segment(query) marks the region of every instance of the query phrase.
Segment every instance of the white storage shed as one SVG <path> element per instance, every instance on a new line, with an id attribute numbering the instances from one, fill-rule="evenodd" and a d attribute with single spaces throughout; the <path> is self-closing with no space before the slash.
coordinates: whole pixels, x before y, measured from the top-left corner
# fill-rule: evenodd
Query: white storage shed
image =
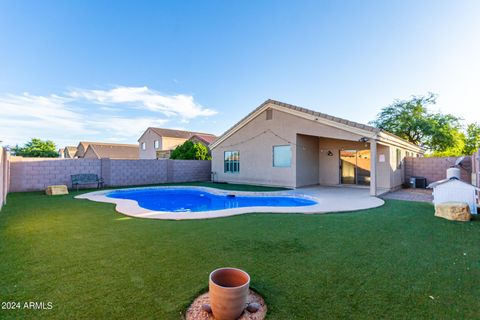
<path id="1" fill-rule="evenodd" d="M 464 202 L 468 204 L 470 208 L 471 214 L 477 214 L 477 201 L 478 203 L 477 193 L 480 189 L 472 185 L 462 181 L 455 177 L 451 177 L 453 178 L 441 180 L 430 184 L 427 188 L 433 188 L 433 196 L 434 198 L 433 203 L 436 204 L 447 202 Z"/>

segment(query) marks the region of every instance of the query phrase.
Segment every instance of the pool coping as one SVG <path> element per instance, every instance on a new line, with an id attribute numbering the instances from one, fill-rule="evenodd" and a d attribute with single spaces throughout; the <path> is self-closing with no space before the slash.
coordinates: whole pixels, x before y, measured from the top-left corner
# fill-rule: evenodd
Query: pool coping
<path id="1" fill-rule="evenodd" d="M 153 219 L 176 220 L 207 219 L 232 216 L 249 213 L 301 213 L 305 214 L 324 213 L 329 211 L 322 209 L 321 199 L 312 195 L 300 194 L 294 190 L 257 192 L 226 190 L 200 186 L 155 186 L 153 187 L 138 187 L 117 189 L 113 189 L 91 192 L 75 196 L 76 199 L 85 199 L 97 202 L 111 203 L 116 205 L 115 209 L 120 213 L 131 217 Z M 287 207 L 273 207 L 269 206 L 255 207 L 245 207 L 228 209 L 193 212 L 184 212 L 156 211 L 140 207 L 137 201 L 128 199 L 110 198 L 105 195 L 113 191 L 140 190 L 142 189 L 194 189 L 213 194 L 220 195 L 257 196 L 282 196 L 300 198 L 304 198 L 318 202 L 314 205 Z"/>

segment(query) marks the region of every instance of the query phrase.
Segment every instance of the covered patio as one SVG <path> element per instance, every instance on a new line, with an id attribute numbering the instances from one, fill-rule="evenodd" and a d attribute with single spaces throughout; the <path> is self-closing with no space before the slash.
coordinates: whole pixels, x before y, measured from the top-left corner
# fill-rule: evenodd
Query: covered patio
<path id="1" fill-rule="evenodd" d="M 326 136 L 315 136 L 303 134 L 297 134 L 296 143 L 296 183 L 297 187 L 320 185 L 321 186 L 342 186 L 369 189 L 370 195 L 376 196 L 389 191 L 392 184 L 391 177 L 397 169 L 401 171 L 402 167 L 392 169 L 390 163 L 390 147 L 379 142 L 374 138 L 369 138 L 359 135 L 339 139 Z"/>

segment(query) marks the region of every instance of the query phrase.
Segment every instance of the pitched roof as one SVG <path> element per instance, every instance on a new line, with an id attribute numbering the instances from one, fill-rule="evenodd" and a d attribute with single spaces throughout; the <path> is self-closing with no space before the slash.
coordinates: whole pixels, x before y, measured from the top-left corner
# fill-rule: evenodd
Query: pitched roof
<path id="1" fill-rule="evenodd" d="M 371 126 L 348 120 L 305 108 L 271 99 L 268 99 L 229 129 L 218 138 L 215 142 L 220 142 L 223 138 L 228 136 L 235 131 L 236 127 L 248 119 L 258 111 L 263 108 L 267 106 L 272 104 L 286 109 L 301 112 L 313 116 L 317 118 L 321 118 L 351 127 L 367 131 L 374 133 L 383 133 L 395 138 L 399 139 L 408 144 L 417 148 L 419 148 L 418 146 L 406 140 L 384 130 Z M 212 147 L 216 147 L 217 143 L 216 144 Z"/>
<path id="2" fill-rule="evenodd" d="M 474 188 L 478 190 L 480 190 L 480 188 L 477 187 L 471 184 L 461 180 L 456 177 L 450 177 L 452 178 L 448 178 L 430 183 L 427 187 L 432 189 L 439 185 L 455 181 L 465 184 Z"/>
<path id="3" fill-rule="evenodd" d="M 180 138 L 188 139 L 195 135 L 212 136 L 216 137 L 214 135 L 207 133 L 194 132 L 181 130 L 170 129 L 162 128 L 150 127 L 146 130 L 150 129 L 159 135 L 163 137 L 167 137 Z"/>
<path id="4" fill-rule="evenodd" d="M 90 148 L 99 158 L 122 159 L 139 159 L 139 149 L 138 145 L 134 144 L 119 144 L 97 143 L 89 143 L 87 151 Z"/>
<path id="5" fill-rule="evenodd" d="M 217 136 L 212 135 L 198 134 L 194 134 L 189 140 L 190 140 L 195 138 L 202 141 L 208 145 L 215 141 L 217 138 Z"/>

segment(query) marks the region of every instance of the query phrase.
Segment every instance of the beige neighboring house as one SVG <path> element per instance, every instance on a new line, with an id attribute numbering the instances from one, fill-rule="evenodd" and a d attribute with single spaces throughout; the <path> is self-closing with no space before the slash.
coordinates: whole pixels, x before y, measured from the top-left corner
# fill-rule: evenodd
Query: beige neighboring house
<path id="1" fill-rule="evenodd" d="M 202 139 L 205 143 L 211 139 L 216 138 L 216 136 L 206 133 L 202 133 L 179 130 L 159 128 L 149 127 L 138 140 L 139 144 L 140 154 L 140 159 L 146 159 L 169 158 L 171 150 L 193 137 L 198 135 L 198 139 Z"/>
<path id="2" fill-rule="evenodd" d="M 80 142 L 77 149 L 76 157 L 80 158 L 91 159 L 100 159 L 104 158 L 115 159 L 139 159 L 139 152 L 137 144 L 116 144 L 112 143 L 90 142 Z"/>
<path id="3" fill-rule="evenodd" d="M 59 150 L 58 148 L 58 157 L 60 158 L 64 158 L 64 148 L 60 148 Z"/>
<path id="4" fill-rule="evenodd" d="M 66 146 L 63 150 L 64 154 L 63 158 L 75 158 L 77 151 L 77 147 L 73 146 Z"/>
<path id="5" fill-rule="evenodd" d="M 195 134 L 190 138 L 188 140 L 193 142 L 194 143 L 200 143 L 204 145 L 205 147 L 209 148 L 210 144 L 214 142 L 217 138 L 217 136 L 213 135 L 199 134 Z"/>
<path id="6" fill-rule="evenodd" d="M 77 145 L 77 150 L 74 156 L 76 158 L 83 158 L 86 151 L 90 143 L 96 143 L 94 142 L 79 142 L 78 147 Z"/>
<path id="7" fill-rule="evenodd" d="M 400 187 L 404 181 L 404 169 L 403 160 L 405 156 L 422 156 L 424 151 L 418 146 L 383 130 L 311 110 L 273 100 L 267 100 L 226 132 L 211 144 L 213 177 L 215 181 L 288 187 L 293 188 L 316 185 L 352 185 L 369 187 L 371 195 L 377 195 Z"/>

